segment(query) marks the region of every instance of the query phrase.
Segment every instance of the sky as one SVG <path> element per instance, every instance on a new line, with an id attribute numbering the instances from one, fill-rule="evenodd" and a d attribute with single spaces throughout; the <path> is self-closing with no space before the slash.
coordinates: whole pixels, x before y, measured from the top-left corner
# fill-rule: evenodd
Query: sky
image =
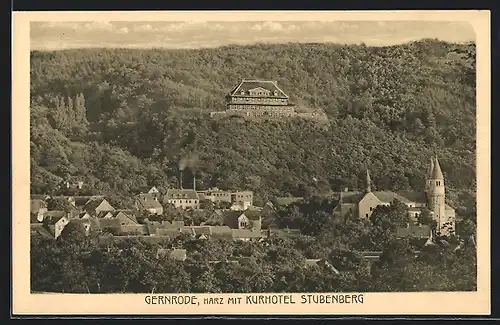
<path id="1" fill-rule="evenodd" d="M 475 34 L 472 26 L 468 22 L 410 21 L 219 21 L 102 21 L 56 22 L 52 21 L 42 22 L 31 22 L 30 29 L 31 50 L 57 50 L 75 48 L 102 47 L 113 48 L 209 48 L 232 44 L 279 43 L 297 42 L 306 43 L 331 43 L 354 44 L 364 43 L 369 46 L 395 45 L 425 38 L 435 38 L 450 42 L 466 42 L 475 41 Z"/>

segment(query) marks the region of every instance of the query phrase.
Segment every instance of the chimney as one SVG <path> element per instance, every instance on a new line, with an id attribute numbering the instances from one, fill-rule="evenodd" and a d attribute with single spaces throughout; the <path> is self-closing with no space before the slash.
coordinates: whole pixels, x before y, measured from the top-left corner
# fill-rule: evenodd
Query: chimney
<path id="1" fill-rule="evenodd" d="M 195 192 L 196 190 L 196 178 L 193 172 L 193 188 Z"/>
<path id="2" fill-rule="evenodd" d="M 183 172 L 181 169 L 180 174 L 179 182 L 180 186 L 180 189 L 183 189 L 182 180 L 183 176 Z"/>

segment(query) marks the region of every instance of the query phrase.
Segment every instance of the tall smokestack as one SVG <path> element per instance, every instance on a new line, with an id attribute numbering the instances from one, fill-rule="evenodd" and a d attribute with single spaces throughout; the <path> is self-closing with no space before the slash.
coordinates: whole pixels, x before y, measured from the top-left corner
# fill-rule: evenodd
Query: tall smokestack
<path id="1" fill-rule="evenodd" d="M 183 189 L 182 181 L 183 179 L 183 170 L 180 170 L 180 176 L 179 181 L 180 189 Z"/>
<path id="2" fill-rule="evenodd" d="M 193 188 L 196 192 L 196 177 L 194 172 L 193 175 Z"/>

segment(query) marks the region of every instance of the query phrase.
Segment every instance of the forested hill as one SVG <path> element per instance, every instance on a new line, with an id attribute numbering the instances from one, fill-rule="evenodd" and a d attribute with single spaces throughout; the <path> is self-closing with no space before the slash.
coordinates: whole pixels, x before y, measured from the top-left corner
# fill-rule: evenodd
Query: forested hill
<path id="1" fill-rule="evenodd" d="M 435 40 L 424 40 L 392 47 L 370 47 L 363 45 L 301 44 L 230 46 L 213 49 L 183 50 L 84 49 L 31 53 L 31 138 L 32 192 L 52 193 L 61 178 L 70 175 L 84 179 L 95 191 L 123 195 L 139 186 L 156 185 L 164 188 L 177 183 L 177 165 L 181 157 L 194 151 L 199 159 L 196 167 L 198 187 L 251 188 L 261 198 L 271 195 L 322 193 L 347 187 L 358 188 L 365 169 L 370 168 L 375 188 L 396 190 L 421 187 L 431 152 L 437 151 L 446 179 L 450 197 L 458 205 L 468 203 L 475 190 L 475 44 L 450 44 Z M 255 122 L 233 119 L 212 122 L 206 113 L 224 108 L 224 97 L 242 78 L 259 78 L 273 80 L 297 103 L 324 109 L 330 118 L 329 128 L 319 128 L 314 123 L 303 120 Z"/>

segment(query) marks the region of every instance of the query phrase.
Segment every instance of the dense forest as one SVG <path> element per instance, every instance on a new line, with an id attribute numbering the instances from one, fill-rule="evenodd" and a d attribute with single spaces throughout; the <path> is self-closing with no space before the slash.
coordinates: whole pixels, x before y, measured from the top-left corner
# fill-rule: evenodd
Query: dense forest
<path id="1" fill-rule="evenodd" d="M 234 242 L 230 239 L 193 239 L 188 235 L 180 234 L 176 237 L 121 237 L 106 236 L 95 228 L 88 237 L 81 223 L 69 223 L 57 240 L 33 236 L 31 242 L 31 289 L 35 292 L 112 293 L 152 292 L 159 293 L 186 292 L 198 293 L 235 292 L 357 292 L 466 291 L 476 291 L 476 252 L 474 243 L 466 237 L 475 230 L 462 228 L 459 234 L 463 239 L 461 243 L 455 238 L 448 238 L 445 245 L 437 244 L 424 246 L 425 239 L 397 239 L 396 228 L 407 222 L 404 204 L 397 202 L 390 207 L 377 207 L 369 220 L 331 218 L 331 203 L 315 197 L 311 201 L 290 206 L 279 212 L 279 222 L 295 222 L 303 234 L 290 237 L 270 237 L 260 242 Z M 158 256 L 158 249 L 175 249 L 186 249 L 186 257 L 184 261 Z M 381 252 L 379 260 L 372 263 L 362 255 L 368 250 Z M 330 264 L 308 264 L 306 259 L 326 261 Z"/>
<path id="2" fill-rule="evenodd" d="M 369 167 L 375 188 L 397 190 L 422 188 L 430 155 L 437 152 L 445 175 L 449 202 L 461 211 L 469 211 L 475 207 L 475 133 L 475 44 L 448 44 L 437 40 L 423 40 L 395 46 L 369 47 L 364 45 L 296 44 L 229 46 L 212 49 L 182 50 L 84 49 L 31 53 L 31 192 L 55 194 L 59 181 L 74 176 L 86 182 L 86 191 L 114 196 L 126 204 L 125 198 L 138 186 L 155 185 L 163 189 L 178 184 L 178 162 L 185 154 L 197 154 L 197 164 L 190 169 L 196 174 L 198 189 L 216 186 L 221 188 L 254 190 L 258 203 L 274 195 L 321 195 L 346 188 L 361 188 L 363 172 Z M 208 118 L 208 112 L 224 108 L 224 97 L 243 77 L 275 80 L 297 105 L 324 109 L 331 122 L 325 127 L 320 127 L 312 121 L 300 120 L 255 122 L 237 118 L 215 121 Z"/>

